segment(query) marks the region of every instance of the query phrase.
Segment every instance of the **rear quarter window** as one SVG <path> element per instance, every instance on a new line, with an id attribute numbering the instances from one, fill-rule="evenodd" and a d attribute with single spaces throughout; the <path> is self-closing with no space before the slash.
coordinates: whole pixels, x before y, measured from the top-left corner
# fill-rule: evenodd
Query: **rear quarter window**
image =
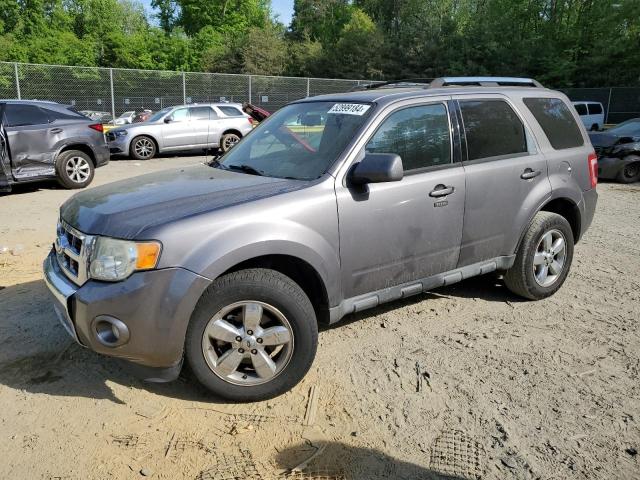
<path id="1" fill-rule="evenodd" d="M 548 139 L 554 149 L 558 150 L 579 147 L 584 145 L 584 140 L 581 132 L 568 106 L 560 98 L 524 98 L 524 103 L 536 119 L 540 125 Z"/>
<path id="2" fill-rule="evenodd" d="M 588 115 L 587 106 L 584 104 L 576 104 L 574 106 L 577 112 L 580 116 L 583 116 Z"/>
<path id="3" fill-rule="evenodd" d="M 219 110 L 223 112 L 226 116 L 229 116 L 240 117 L 244 115 L 243 112 L 238 109 L 238 108 L 226 106 L 218 106 Z"/>
<path id="4" fill-rule="evenodd" d="M 588 110 L 590 115 L 598 115 L 603 113 L 603 109 L 601 105 L 599 104 L 589 104 L 588 106 Z"/>

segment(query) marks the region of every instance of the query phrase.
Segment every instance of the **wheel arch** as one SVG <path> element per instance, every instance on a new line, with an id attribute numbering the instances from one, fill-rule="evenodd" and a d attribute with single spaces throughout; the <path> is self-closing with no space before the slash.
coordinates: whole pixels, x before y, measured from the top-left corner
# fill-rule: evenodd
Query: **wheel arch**
<path id="1" fill-rule="evenodd" d="M 268 254 L 251 258 L 237 263 L 220 274 L 219 277 L 238 271 L 248 269 L 261 268 L 273 270 L 283 274 L 290 278 L 297 284 L 298 284 L 309 298 L 315 310 L 319 322 L 328 323 L 329 319 L 329 297 L 325 283 L 321 275 L 310 263 L 296 256 L 285 254 Z"/>
<path id="2" fill-rule="evenodd" d="M 567 220 L 571 227 L 574 238 L 575 245 L 579 242 L 581 233 L 582 223 L 581 213 L 579 208 L 571 199 L 564 197 L 556 198 L 549 201 L 541 207 L 539 211 L 543 211 L 557 214 L 563 217 Z"/>
<path id="3" fill-rule="evenodd" d="M 63 146 L 58 152 L 55 158 L 57 159 L 60 155 L 66 152 L 75 150 L 80 151 L 88 155 L 92 162 L 95 168 L 97 164 L 97 160 L 96 155 L 93 149 L 89 145 L 82 143 L 70 143 Z"/>
<path id="4" fill-rule="evenodd" d="M 135 140 L 141 137 L 146 137 L 152 140 L 153 141 L 156 148 L 156 153 L 160 153 L 160 146 L 159 142 L 155 136 L 151 134 L 145 133 L 140 133 L 134 136 L 133 136 L 130 142 L 128 147 L 129 151 L 130 151 Z"/>
<path id="5" fill-rule="evenodd" d="M 237 135 L 241 138 L 245 137 L 244 136 L 240 130 L 235 128 L 229 128 L 225 130 L 224 130 L 221 136 L 232 133 Z"/>

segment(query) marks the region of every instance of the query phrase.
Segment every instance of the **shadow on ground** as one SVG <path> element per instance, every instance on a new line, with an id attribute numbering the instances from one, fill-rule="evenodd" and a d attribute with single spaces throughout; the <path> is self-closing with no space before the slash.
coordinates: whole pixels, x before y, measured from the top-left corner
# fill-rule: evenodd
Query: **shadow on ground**
<path id="1" fill-rule="evenodd" d="M 142 388 L 162 396 L 194 401 L 225 403 L 213 396 L 197 382 L 185 367 L 178 381 L 167 384 L 153 384 L 140 381 L 125 362 L 112 358 L 99 355 L 76 344 L 70 339 L 58 321 L 52 308 L 48 293 L 43 281 L 34 281 L 5 287 L 0 285 L 0 310 L 3 314 L 0 330 L 0 383 L 16 389 L 23 389 L 30 392 L 64 396 L 80 396 L 96 399 L 108 399 L 117 403 L 121 403 L 107 383 L 114 382 L 121 385 Z M 512 294 L 493 276 L 484 276 L 402 301 L 393 302 L 368 311 L 349 316 L 342 322 L 330 328 L 334 328 L 425 300 L 436 301 L 444 297 L 478 297 L 487 301 L 502 302 L 516 302 L 520 300 Z"/>
<path id="2" fill-rule="evenodd" d="M 327 442 L 322 444 L 320 454 L 305 467 L 303 473 L 284 478 L 311 480 L 336 480 L 340 479 L 353 480 L 393 479 L 402 480 L 468 480 L 476 478 L 477 470 L 477 465 L 466 465 L 458 459 L 456 464 L 452 463 L 450 471 L 455 473 L 439 472 L 429 468 L 396 459 L 380 451 L 367 448 L 361 448 L 337 442 Z M 276 458 L 276 462 L 281 469 L 289 470 L 303 463 L 318 450 L 313 446 L 306 444 L 300 444 L 280 451 Z M 428 452 L 424 457 L 424 463 L 428 464 L 430 460 Z"/>

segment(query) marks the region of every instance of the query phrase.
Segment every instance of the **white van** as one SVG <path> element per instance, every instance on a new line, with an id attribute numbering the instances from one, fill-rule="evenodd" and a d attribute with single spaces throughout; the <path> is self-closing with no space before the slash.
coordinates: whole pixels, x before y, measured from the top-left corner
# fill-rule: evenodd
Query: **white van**
<path id="1" fill-rule="evenodd" d="M 604 109 L 602 104 L 597 102 L 582 101 L 578 102 L 572 102 L 584 125 L 588 130 L 595 131 L 601 130 L 605 122 Z"/>

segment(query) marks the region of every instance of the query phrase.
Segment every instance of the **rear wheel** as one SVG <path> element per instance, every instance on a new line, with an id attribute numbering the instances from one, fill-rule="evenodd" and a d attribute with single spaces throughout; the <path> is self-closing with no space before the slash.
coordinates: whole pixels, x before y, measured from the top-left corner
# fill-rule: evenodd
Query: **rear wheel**
<path id="1" fill-rule="evenodd" d="M 79 189 L 88 186 L 93 180 L 95 168 L 91 159 L 86 153 L 76 150 L 70 150 L 60 154 L 57 159 L 56 164 L 56 173 L 59 184 L 65 188 L 70 189 Z"/>
<path id="2" fill-rule="evenodd" d="M 572 262 L 574 247 L 574 237 L 570 226 L 567 220 L 558 214 L 547 212 L 539 212 L 534 218 L 522 241 L 513 266 L 507 271 L 504 277 L 506 286 L 514 293 L 528 299 L 535 300 L 543 299 L 552 295 L 562 286 L 569 272 Z"/>
<path id="3" fill-rule="evenodd" d="M 591 131 L 596 131 L 596 132 L 600 130 L 600 128 L 598 124 L 596 123 L 591 126 Z"/>
<path id="4" fill-rule="evenodd" d="M 274 397 L 287 391 L 296 385 L 308 371 L 315 357 L 318 335 L 315 313 L 310 301 L 300 287 L 289 278 L 275 271 L 263 269 L 252 269 L 232 273 L 216 280 L 199 301 L 188 327 L 185 347 L 186 357 L 195 375 L 201 383 L 218 396 L 235 401 L 256 401 Z"/>
<path id="5" fill-rule="evenodd" d="M 241 139 L 239 135 L 235 133 L 225 133 L 221 138 L 220 145 L 220 149 L 225 153 L 235 146 Z"/>
<path id="6" fill-rule="evenodd" d="M 640 181 L 640 156 L 633 155 L 625 158 L 626 165 L 622 168 L 617 177 L 618 181 L 625 184 L 632 183 Z"/>
<path id="7" fill-rule="evenodd" d="M 131 143 L 130 150 L 130 154 L 134 159 L 141 160 L 148 160 L 153 158 L 156 154 L 157 150 L 156 145 L 153 139 L 147 136 L 140 136 L 133 139 Z"/>

